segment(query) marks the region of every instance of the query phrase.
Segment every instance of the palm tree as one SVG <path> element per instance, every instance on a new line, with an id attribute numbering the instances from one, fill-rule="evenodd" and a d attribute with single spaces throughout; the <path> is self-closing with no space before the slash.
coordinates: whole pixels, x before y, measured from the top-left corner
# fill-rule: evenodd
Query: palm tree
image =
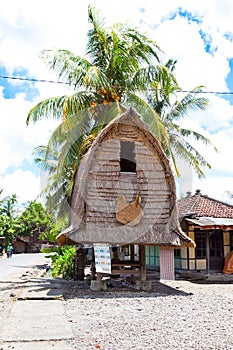
<path id="1" fill-rule="evenodd" d="M 16 215 L 16 211 L 17 199 L 16 194 L 12 194 L 14 195 L 8 196 L 0 200 L 0 236 L 4 236 L 5 238 L 5 246 L 6 248 L 9 243 L 11 243 L 13 239 L 16 232 L 17 226 L 15 221 Z M 3 193 L 1 189 L 0 194 Z"/>
<path id="2" fill-rule="evenodd" d="M 150 88 L 146 97 L 146 100 L 160 117 L 164 127 L 167 132 L 166 138 L 161 132 L 160 142 L 166 154 L 171 161 L 175 170 L 176 176 L 180 175 L 179 169 L 177 168 L 176 161 L 177 157 L 184 159 L 188 163 L 189 163 L 199 177 L 204 177 L 204 172 L 203 168 L 211 168 L 211 166 L 191 143 L 190 139 L 202 142 L 207 145 L 211 145 L 211 140 L 197 132 L 181 127 L 181 120 L 192 111 L 204 110 L 208 105 L 208 100 L 201 96 L 202 88 L 201 86 L 193 88 L 190 92 L 183 93 L 174 76 L 171 72 L 174 72 L 176 61 L 170 60 L 163 66 L 157 67 L 156 81 L 150 83 Z M 182 98 L 178 98 L 179 92 Z"/>
<path id="3" fill-rule="evenodd" d="M 46 148 L 40 147 L 35 150 L 37 161 L 50 172 L 50 190 L 55 191 L 53 195 L 58 194 L 58 187 L 63 193 L 65 186 L 65 192 L 69 196 L 72 189 L 72 180 L 80 160 L 93 141 L 100 130 L 113 119 L 124 111 L 129 106 L 136 106 L 139 113 L 143 115 L 146 121 L 157 135 L 167 134 L 159 117 L 146 101 L 140 96 L 139 92 L 145 90 L 148 82 L 153 80 L 156 73 L 160 50 L 157 44 L 136 29 L 126 24 L 116 24 L 110 27 L 106 27 L 97 10 L 89 6 L 88 13 L 91 28 L 88 32 L 87 50 L 85 59 L 66 50 L 47 50 L 42 52 L 42 57 L 48 64 L 50 69 L 56 72 L 59 78 L 68 83 L 76 91 L 68 96 L 55 97 L 38 103 L 29 113 L 27 119 L 27 124 L 31 121 L 36 122 L 42 118 L 53 117 L 61 120 L 61 123 L 53 133 Z"/>
<path id="4" fill-rule="evenodd" d="M 133 100 L 136 92 L 142 90 L 155 73 L 157 68 L 152 62 L 158 62 L 160 50 L 158 46 L 144 34 L 126 24 L 116 24 L 109 28 L 105 26 L 104 20 L 99 17 L 99 12 L 90 6 L 88 8 L 89 21 L 91 24 L 91 28 L 88 32 L 88 36 L 86 58 L 78 56 L 66 50 L 46 50 L 42 52 L 42 57 L 49 66 L 49 68 L 57 73 L 59 79 L 67 82 L 76 92 L 68 96 L 55 97 L 41 102 L 31 109 L 28 115 L 27 124 L 30 120 L 35 122 L 42 118 L 52 116 L 61 120 L 65 123 L 79 114 L 80 111 L 88 109 L 92 116 L 92 120 L 97 120 L 99 115 L 98 105 L 110 105 L 114 102 L 119 106 L 118 115 L 122 110 L 120 103 L 130 99 Z M 158 117 L 155 112 L 146 105 L 150 110 L 155 122 L 157 123 Z M 145 107 L 145 101 L 140 99 L 136 94 L 137 103 L 141 102 L 141 107 Z M 143 79 L 138 79 L 139 71 L 143 71 Z"/>
<path id="5" fill-rule="evenodd" d="M 176 111 L 180 110 L 178 105 L 173 106 L 173 112 L 171 116 L 171 98 L 179 87 L 173 73 L 175 63 L 171 59 L 164 67 L 160 62 L 159 55 L 161 51 L 157 44 L 144 34 L 126 24 L 116 24 L 110 27 L 106 27 L 97 10 L 89 6 L 88 15 L 91 28 L 88 32 L 87 39 L 87 50 L 85 59 L 66 50 L 47 50 L 42 52 L 42 57 L 48 64 L 50 69 L 56 72 L 59 79 L 69 83 L 75 92 L 68 96 L 55 97 L 41 102 L 34 107 L 28 114 L 27 123 L 51 116 L 62 121 L 53 133 L 46 147 L 40 147 L 35 150 L 35 155 L 38 163 L 49 171 L 49 185 L 47 189 L 49 200 L 65 200 L 70 197 L 72 191 L 74 175 L 82 157 L 92 143 L 99 131 L 129 106 L 134 106 L 149 126 L 154 134 L 161 143 L 165 151 L 175 164 L 174 153 L 179 152 L 186 158 L 190 155 L 191 163 L 198 169 L 200 160 L 204 166 L 204 159 L 200 156 L 195 160 L 193 150 L 186 154 L 174 141 L 175 121 Z M 196 106 L 206 108 L 206 99 L 196 101 Z M 183 131 L 179 129 L 180 135 L 186 136 Z M 183 100 L 183 113 L 185 104 Z"/>

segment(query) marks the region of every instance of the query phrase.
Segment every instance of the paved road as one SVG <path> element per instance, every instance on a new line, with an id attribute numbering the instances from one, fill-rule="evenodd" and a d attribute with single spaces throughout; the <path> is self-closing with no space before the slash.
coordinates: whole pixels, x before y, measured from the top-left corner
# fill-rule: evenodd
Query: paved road
<path id="1" fill-rule="evenodd" d="M 31 268 L 37 264 L 43 263 L 43 259 L 44 255 L 43 253 L 33 253 L 29 254 L 13 254 L 12 258 L 0 257 L 0 281 L 9 281 L 11 278 L 19 276 L 26 272 L 29 268 Z"/>

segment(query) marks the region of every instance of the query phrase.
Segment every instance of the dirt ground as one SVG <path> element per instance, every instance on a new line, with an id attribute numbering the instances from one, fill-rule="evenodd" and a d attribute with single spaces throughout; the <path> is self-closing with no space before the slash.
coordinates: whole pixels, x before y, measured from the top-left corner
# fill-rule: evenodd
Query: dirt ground
<path id="1" fill-rule="evenodd" d="M 161 282 L 157 279 L 153 279 L 154 274 L 149 275 L 148 279 L 152 282 L 152 290 L 148 292 L 136 290 L 135 285 L 128 280 L 119 277 L 107 278 L 107 290 L 100 292 L 90 291 L 90 281 L 67 281 L 62 279 L 52 280 L 50 276 L 46 271 L 48 266 L 44 264 L 28 271 L 18 278 L 8 282 L 0 282 L 0 329 L 9 315 L 16 300 L 21 299 L 25 290 L 31 283 L 35 287 L 46 282 L 51 288 L 55 284 L 63 296 L 63 303 L 66 317 L 72 328 L 73 336 L 69 341 L 69 349 L 90 349 L 97 348 L 109 350 L 120 349 L 160 349 L 177 350 L 185 349 L 206 350 L 213 349 L 224 350 L 233 349 L 233 343 L 231 322 L 232 316 L 233 280 L 225 281 L 208 281 L 204 279 L 197 279 L 193 277 L 185 280 L 180 278 L 174 281 Z M 122 337 L 123 332 L 129 336 Z"/>

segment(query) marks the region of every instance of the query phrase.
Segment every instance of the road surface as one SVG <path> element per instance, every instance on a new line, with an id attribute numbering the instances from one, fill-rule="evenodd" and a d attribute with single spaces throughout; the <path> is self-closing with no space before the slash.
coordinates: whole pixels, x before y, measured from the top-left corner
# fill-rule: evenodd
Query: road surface
<path id="1" fill-rule="evenodd" d="M 29 254 L 13 254 L 12 258 L 7 258 L 5 255 L 4 257 L 0 257 L 0 281 L 8 281 L 12 278 L 15 278 L 20 276 L 34 266 L 38 264 L 42 264 L 45 263 L 44 253 L 31 253 Z"/>

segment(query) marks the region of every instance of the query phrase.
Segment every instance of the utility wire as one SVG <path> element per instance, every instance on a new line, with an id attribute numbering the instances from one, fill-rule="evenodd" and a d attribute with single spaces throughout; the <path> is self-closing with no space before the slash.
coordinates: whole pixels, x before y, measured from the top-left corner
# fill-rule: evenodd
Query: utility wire
<path id="1" fill-rule="evenodd" d="M 57 84 L 70 85 L 68 82 L 58 81 L 31 78 L 23 77 L 4 76 L 0 75 L 0 79 L 4 79 L 19 80 L 23 81 L 36 82 Z M 182 90 L 176 90 L 176 92 L 191 93 L 191 92 L 198 93 L 208 94 L 227 95 L 233 95 L 233 91 L 226 92 L 225 90 L 224 92 L 218 91 L 200 91 Z M 153 89 L 147 89 L 148 91 Z"/>
<path id="2" fill-rule="evenodd" d="M 194 92 L 197 93 L 211 94 L 226 95 L 233 95 L 233 91 L 226 92 L 214 91 L 197 91 L 199 92 Z M 180 90 L 180 92 L 189 93 L 189 92 L 193 92 L 194 91 L 186 90 Z M 179 92 L 179 90 L 176 91 Z"/>
<path id="3" fill-rule="evenodd" d="M 0 74 L 0 78 L 2 79 L 6 79 L 19 80 L 23 81 L 38 82 L 47 83 L 62 84 L 69 85 L 69 83 L 68 82 L 56 81 L 41 79 L 30 78 L 24 77 L 19 77 L 5 76 L 1 76 Z"/>

